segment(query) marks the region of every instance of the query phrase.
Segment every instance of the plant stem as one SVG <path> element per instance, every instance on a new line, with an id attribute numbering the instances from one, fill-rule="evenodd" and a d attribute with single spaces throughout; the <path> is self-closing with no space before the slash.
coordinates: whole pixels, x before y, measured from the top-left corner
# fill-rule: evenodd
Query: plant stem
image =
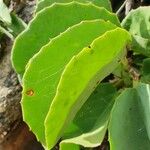
<path id="1" fill-rule="evenodd" d="M 116 13 L 119 17 L 119 15 L 125 6 L 128 0 L 125 0 L 123 4 L 121 6 L 117 11 Z"/>
<path id="2" fill-rule="evenodd" d="M 128 14 L 132 8 L 134 4 L 134 0 L 127 0 L 125 6 L 125 15 L 129 15 Z"/>

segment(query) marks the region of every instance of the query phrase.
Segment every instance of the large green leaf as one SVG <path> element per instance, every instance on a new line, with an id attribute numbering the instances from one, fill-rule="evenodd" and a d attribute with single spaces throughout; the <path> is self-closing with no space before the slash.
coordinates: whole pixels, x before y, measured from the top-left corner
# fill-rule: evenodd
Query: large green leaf
<path id="1" fill-rule="evenodd" d="M 149 92 L 149 86 L 147 91 L 147 87 L 148 85 L 139 85 L 137 89 L 127 89 L 117 98 L 111 115 L 109 127 L 109 138 L 111 150 L 125 150 L 129 149 L 134 150 L 149 150 L 150 148 L 149 131 L 149 117 L 150 109 L 149 105 L 150 99 Z"/>
<path id="2" fill-rule="evenodd" d="M 98 20 L 94 21 L 85 21 L 79 24 L 72 27 L 65 32 L 59 36 L 51 40 L 49 44 L 42 48 L 40 52 L 36 56 L 32 58 L 25 73 L 23 80 L 23 98 L 22 103 L 24 120 L 26 121 L 40 140 L 44 143 L 45 139 L 44 131 L 45 133 L 44 125 L 44 121 L 50 105 L 55 95 L 57 86 L 62 72 L 64 68 L 67 63 L 72 57 L 85 47 L 91 44 L 94 39 L 103 34 L 107 31 L 116 28 L 116 26 L 109 22 L 106 22 L 102 20 Z M 32 89 L 36 93 L 32 96 L 25 94 Z M 36 111 L 40 109 L 42 111 Z"/>
<path id="3" fill-rule="evenodd" d="M 111 84 L 107 83 L 101 83 L 95 90 L 91 95 L 89 98 L 81 108 L 80 110 L 75 117 L 75 118 L 73 122 L 77 129 L 79 129 L 75 132 L 74 130 L 73 132 L 68 139 L 62 141 L 60 145 L 61 149 L 60 147 L 61 150 L 66 150 L 66 147 L 71 144 L 75 144 L 84 146 L 85 147 L 95 147 L 100 145 L 105 135 L 107 128 L 109 117 L 114 101 L 114 97 L 116 96 L 116 90 Z"/>
<path id="4" fill-rule="evenodd" d="M 4 3 L 3 0 L 0 0 L 0 20 L 7 24 L 10 24 L 11 23 L 11 19 L 9 11 L 7 7 Z"/>
<path id="5" fill-rule="evenodd" d="M 133 38 L 132 49 L 136 52 L 141 53 L 147 56 L 150 56 L 150 20 L 149 22 L 150 14 L 150 6 L 146 6 L 148 7 L 139 7 L 138 9 L 134 10 L 131 11 L 123 21 L 122 24 L 122 26 L 126 29 L 132 34 Z"/>
<path id="6" fill-rule="evenodd" d="M 108 0 L 73 0 L 75 1 L 83 3 L 90 3 L 91 2 L 96 5 L 100 7 L 103 7 L 109 10 L 110 12 L 112 10 L 111 7 L 110 1 Z M 38 12 L 39 11 L 46 7 L 51 5 L 56 2 L 59 3 L 66 3 L 74 1 L 72 0 L 44 0 L 42 1 L 41 1 L 38 3 L 36 11 Z"/>
<path id="7" fill-rule="evenodd" d="M 106 9 L 97 7 L 91 4 L 81 4 L 76 2 L 72 2 L 72 3 L 59 4 L 55 4 L 45 9 L 36 15 L 32 22 L 30 24 L 28 28 L 17 38 L 13 47 L 12 57 L 13 65 L 14 66 L 17 73 L 22 74 L 24 73 L 25 67 L 27 63 L 32 56 L 39 51 L 41 47 L 47 43 L 52 38 L 58 35 L 62 32 L 64 32 L 67 28 L 80 22 L 83 20 L 87 20 L 100 19 L 109 20 L 115 24 L 119 25 L 119 22 L 115 14 L 109 13 Z"/>
<path id="8" fill-rule="evenodd" d="M 57 90 L 45 122 L 47 147 L 52 148 L 56 143 L 62 135 L 64 130 L 68 124 L 74 117 L 77 112 L 88 98 L 95 88 L 99 82 L 112 72 L 116 67 L 121 59 L 125 57 L 125 48 L 126 44 L 130 41 L 130 35 L 123 29 L 118 28 L 111 31 L 106 32 L 105 34 L 94 40 L 90 46 L 85 48 L 77 55 L 73 57 L 64 70 L 58 85 Z"/>

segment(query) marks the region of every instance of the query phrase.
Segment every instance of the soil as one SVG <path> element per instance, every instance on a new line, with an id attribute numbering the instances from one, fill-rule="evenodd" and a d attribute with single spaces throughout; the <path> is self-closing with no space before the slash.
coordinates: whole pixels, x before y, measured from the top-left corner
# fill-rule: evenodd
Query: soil
<path id="1" fill-rule="evenodd" d="M 26 124 L 24 123 L 20 123 L 18 126 L 18 128 L 12 132 L 10 137 L 3 142 L 0 146 L 0 150 L 44 150 L 40 144 L 41 143 L 38 143 L 35 137 L 32 132 L 30 132 Z"/>

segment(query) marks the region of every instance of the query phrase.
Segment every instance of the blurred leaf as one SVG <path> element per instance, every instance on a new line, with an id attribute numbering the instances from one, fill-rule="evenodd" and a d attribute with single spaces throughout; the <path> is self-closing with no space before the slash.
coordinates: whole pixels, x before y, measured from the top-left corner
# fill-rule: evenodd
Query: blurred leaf
<path id="1" fill-rule="evenodd" d="M 138 67 L 138 69 L 141 69 L 139 68 L 143 66 L 143 60 L 147 58 L 146 56 L 139 54 L 138 55 L 136 54 L 132 56 L 132 59 L 134 66 Z"/>
<path id="2" fill-rule="evenodd" d="M 146 58 L 148 59 L 144 59 L 142 69 L 142 74 L 141 81 L 143 82 L 150 83 L 150 58 Z"/>
<path id="3" fill-rule="evenodd" d="M 124 68 L 123 67 L 122 63 L 120 63 L 115 69 L 112 73 L 116 76 L 120 78 L 122 77 L 122 72 Z"/>
<path id="4" fill-rule="evenodd" d="M 133 35 L 133 40 L 131 49 L 132 48 L 134 51 L 135 49 L 135 52 L 142 54 L 146 56 L 150 56 L 150 39 L 146 39 L 136 35 Z"/>
<path id="5" fill-rule="evenodd" d="M 126 17 L 123 21 L 122 24 L 122 26 L 126 29 L 132 34 L 133 40 L 132 47 L 131 47 L 135 52 L 143 54 L 147 56 L 150 56 L 150 6 L 146 6 L 148 7 L 140 7 L 135 10 L 132 10 Z"/>
<path id="6" fill-rule="evenodd" d="M 5 23 L 7 24 L 11 24 L 11 18 L 10 13 L 7 7 L 4 3 L 3 0 L 0 0 L 0 20 Z"/>
<path id="7" fill-rule="evenodd" d="M 0 27 L 0 32 L 5 34 L 6 35 L 11 39 L 14 40 L 15 37 L 26 28 L 26 24 L 19 18 L 14 14 L 11 14 L 11 18 L 12 18 L 11 24 L 5 25 L 5 28 L 1 26 Z"/>
<path id="8" fill-rule="evenodd" d="M 24 30 L 27 26 L 23 20 L 21 18 L 17 17 L 17 15 L 12 13 L 11 15 L 12 21 L 12 22 L 8 27 L 10 31 L 13 35 L 15 37 Z"/>

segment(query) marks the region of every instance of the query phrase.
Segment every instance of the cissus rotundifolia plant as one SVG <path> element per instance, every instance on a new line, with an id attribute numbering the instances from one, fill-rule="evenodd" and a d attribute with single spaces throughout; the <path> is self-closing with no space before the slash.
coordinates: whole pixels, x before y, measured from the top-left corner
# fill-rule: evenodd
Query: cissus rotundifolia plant
<path id="1" fill-rule="evenodd" d="M 150 100 L 150 89 L 149 85 L 150 79 L 150 73 L 147 69 L 150 65 L 149 52 L 150 54 L 150 24 L 149 20 L 150 16 L 150 7 L 141 7 L 136 10 L 132 10 L 121 24 L 116 14 L 112 12 L 109 0 L 46 0 L 38 2 L 34 17 L 27 27 L 15 40 L 12 52 L 12 63 L 15 70 L 19 75 L 23 87 L 21 105 L 22 106 L 23 118 L 33 132 L 46 150 L 52 150 L 59 141 L 59 150 L 77 150 L 96 147 L 101 144 L 107 131 L 111 150 L 126 150 L 129 148 L 132 150 L 146 150 L 150 149 L 150 108 L 149 104 Z"/>

